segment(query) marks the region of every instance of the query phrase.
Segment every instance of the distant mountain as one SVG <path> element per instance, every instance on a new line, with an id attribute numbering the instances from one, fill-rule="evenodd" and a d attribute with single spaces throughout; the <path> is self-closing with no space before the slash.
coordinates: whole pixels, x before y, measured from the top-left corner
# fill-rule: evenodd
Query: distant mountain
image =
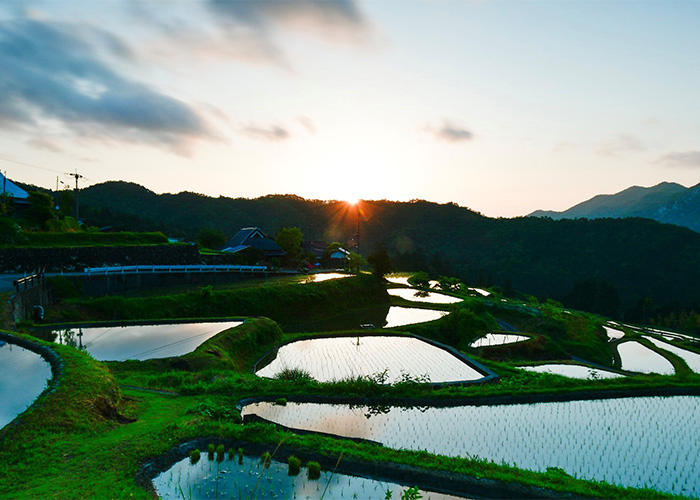
<path id="1" fill-rule="evenodd" d="M 385 246 L 398 265 L 407 270 L 432 270 L 437 274 L 456 276 L 468 282 L 513 288 L 542 297 L 564 297 L 580 282 L 593 280 L 612 284 L 619 295 L 623 309 L 629 308 L 641 299 L 651 298 L 656 304 L 700 301 L 700 234 L 688 229 L 643 218 L 556 221 L 544 218 L 528 217 L 495 220 L 454 204 L 438 204 L 425 201 L 400 202 L 380 201 L 362 201 L 360 228 L 361 253 L 365 256 L 378 245 Z M 341 241 L 353 249 L 358 220 L 358 210 L 344 202 L 309 200 L 290 195 L 275 195 L 252 199 L 214 198 L 188 192 L 158 195 L 136 184 L 110 182 L 89 187 L 81 192 L 81 212 L 88 223 L 100 226 L 112 225 L 130 229 L 162 230 L 169 235 L 181 235 L 193 239 L 202 228 L 221 229 L 229 238 L 242 227 L 257 226 L 272 237 L 282 227 L 299 227 L 307 240 Z M 631 205 L 642 203 L 644 188 L 635 188 L 626 194 Z M 678 210 L 682 209 L 681 199 L 676 199 Z M 677 185 L 667 185 L 669 192 Z"/>
<path id="2" fill-rule="evenodd" d="M 655 186 L 647 188 L 635 186 L 615 194 L 609 195 L 598 195 L 561 212 L 538 210 L 529 215 L 537 217 L 549 217 L 556 220 L 578 218 L 607 218 L 642 217 L 689 228 L 700 233 L 700 184 L 690 188 L 674 183 L 663 182 Z"/>

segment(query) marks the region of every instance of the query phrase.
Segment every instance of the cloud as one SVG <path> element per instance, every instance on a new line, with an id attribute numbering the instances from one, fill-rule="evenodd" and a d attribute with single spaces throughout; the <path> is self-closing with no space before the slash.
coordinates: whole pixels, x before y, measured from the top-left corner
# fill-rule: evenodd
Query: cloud
<path id="1" fill-rule="evenodd" d="M 275 125 L 266 128 L 254 125 L 250 125 L 243 128 L 243 133 L 255 139 L 264 140 L 274 142 L 284 141 L 290 137 L 290 133 L 285 129 L 279 126 Z"/>
<path id="2" fill-rule="evenodd" d="M 663 155 L 653 162 L 653 163 L 662 165 L 667 167 L 686 168 L 700 168 L 700 151 L 687 151 L 683 152 L 671 152 Z"/>
<path id="3" fill-rule="evenodd" d="M 38 149 L 41 149 L 57 153 L 63 152 L 63 150 L 53 139 L 46 137 L 41 137 L 37 136 L 29 140 L 28 144 Z"/>
<path id="4" fill-rule="evenodd" d="M 317 130 L 313 121 L 309 118 L 304 116 L 299 116 L 301 117 L 297 117 L 297 121 L 311 134 L 316 134 Z"/>
<path id="5" fill-rule="evenodd" d="M 617 157 L 629 153 L 644 151 L 646 148 L 638 139 L 631 135 L 625 134 L 620 134 L 612 141 L 601 145 L 596 153 L 602 156 L 609 157 Z"/>
<path id="6" fill-rule="evenodd" d="M 314 33 L 332 41 L 345 41 L 360 42 L 367 32 L 368 25 L 355 0 L 253 0 L 249 1 L 209 0 L 208 4 L 219 20 L 250 28 L 262 35 L 274 27 L 280 27 Z"/>
<path id="7" fill-rule="evenodd" d="M 81 138 L 149 143 L 183 152 L 190 141 L 196 138 L 214 138 L 201 116 L 190 106 L 174 98 L 159 92 L 137 81 L 122 76 L 110 68 L 107 62 L 107 55 L 129 59 L 130 51 L 119 39 L 103 31 L 71 25 L 24 19 L 0 24 L 0 125 L 19 129 L 40 131 L 42 121 L 50 120 L 59 123 Z"/>
<path id="8" fill-rule="evenodd" d="M 439 128 L 428 127 L 428 129 L 434 133 L 438 138 L 445 141 L 454 143 L 459 142 L 469 141 L 474 138 L 474 134 L 469 130 L 461 126 L 456 125 L 445 120 Z"/>

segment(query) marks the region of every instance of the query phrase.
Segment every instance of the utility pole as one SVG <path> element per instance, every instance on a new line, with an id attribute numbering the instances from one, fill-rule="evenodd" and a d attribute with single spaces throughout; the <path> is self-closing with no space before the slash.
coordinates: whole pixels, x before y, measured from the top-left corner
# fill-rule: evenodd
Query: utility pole
<path id="1" fill-rule="evenodd" d="M 80 221 L 79 214 L 79 179 L 83 178 L 85 177 L 77 172 L 76 168 L 74 173 L 68 173 L 64 174 L 75 178 L 75 203 L 76 221 Z"/>

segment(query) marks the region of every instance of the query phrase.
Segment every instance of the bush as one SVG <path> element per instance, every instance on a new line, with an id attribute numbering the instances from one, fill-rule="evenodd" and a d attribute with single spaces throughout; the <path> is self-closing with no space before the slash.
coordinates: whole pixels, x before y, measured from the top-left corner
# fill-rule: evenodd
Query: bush
<path id="1" fill-rule="evenodd" d="M 288 475 L 293 476 L 299 474 L 301 465 L 301 460 L 293 455 L 288 457 Z"/>
<path id="2" fill-rule="evenodd" d="M 414 274 L 408 278 L 408 283 L 412 286 L 420 288 L 429 288 L 430 284 L 429 275 L 425 272 L 421 271 Z"/>
<path id="3" fill-rule="evenodd" d="M 308 474 L 308 478 L 312 480 L 318 480 L 320 477 L 321 468 L 320 464 L 316 461 L 309 461 L 307 464 Z"/>

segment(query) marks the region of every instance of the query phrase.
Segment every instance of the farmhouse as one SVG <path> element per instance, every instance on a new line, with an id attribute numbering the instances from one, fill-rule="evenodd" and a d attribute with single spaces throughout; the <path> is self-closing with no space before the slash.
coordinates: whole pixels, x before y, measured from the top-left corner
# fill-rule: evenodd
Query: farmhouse
<path id="1" fill-rule="evenodd" d="M 284 257 L 286 253 L 275 241 L 269 238 L 258 227 L 248 227 L 242 229 L 222 247 L 222 251 L 226 252 L 235 253 L 251 248 L 262 252 L 265 258 L 278 257 Z"/>

